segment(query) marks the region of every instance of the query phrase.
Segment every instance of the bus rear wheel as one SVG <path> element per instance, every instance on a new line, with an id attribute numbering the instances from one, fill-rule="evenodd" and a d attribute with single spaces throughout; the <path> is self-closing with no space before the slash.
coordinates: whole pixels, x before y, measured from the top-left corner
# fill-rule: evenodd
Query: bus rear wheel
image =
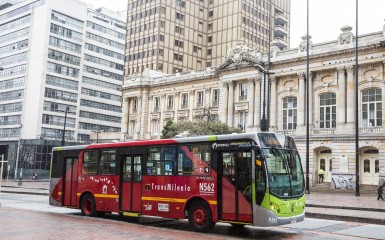
<path id="1" fill-rule="evenodd" d="M 211 210 L 207 204 L 203 201 L 196 201 L 191 204 L 191 205 L 189 209 L 188 218 L 190 224 L 193 228 L 195 230 L 201 232 L 207 232 L 213 228 L 215 224 L 212 219 L 212 214 Z"/>
<path id="2" fill-rule="evenodd" d="M 97 216 L 96 205 L 95 201 L 92 195 L 88 194 L 82 198 L 81 205 L 81 211 L 84 216 L 94 217 Z"/>

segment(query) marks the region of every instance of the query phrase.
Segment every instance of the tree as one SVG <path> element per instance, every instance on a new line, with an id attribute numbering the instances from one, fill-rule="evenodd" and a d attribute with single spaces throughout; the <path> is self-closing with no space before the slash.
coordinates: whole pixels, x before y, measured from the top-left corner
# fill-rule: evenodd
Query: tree
<path id="1" fill-rule="evenodd" d="M 184 132 L 188 132 L 188 136 L 211 135 L 219 135 L 224 134 L 239 133 L 243 130 L 236 128 L 231 128 L 227 125 L 223 123 L 219 122 L 196 122 L 186 121 L 174 123 L 172 121 L 168 121 L 162 131 L 162 138 L 174 138 L 175 136 Z"/>

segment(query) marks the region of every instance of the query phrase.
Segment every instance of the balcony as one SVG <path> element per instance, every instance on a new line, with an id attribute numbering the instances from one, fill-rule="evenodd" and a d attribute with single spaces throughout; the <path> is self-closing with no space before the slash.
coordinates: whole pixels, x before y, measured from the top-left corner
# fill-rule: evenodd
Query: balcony
<path id="1" fill-rule="evenodd" d="M 276 25 L 274 28 L 274 35 L 276 38 L 280 38 L 284 39 L 288 34 L 288 32 L 285 28 L 284 26 L 280 25 Z"/>
<path id="2" fill-rule="evenodd" d="M 275 24 L 283 25 L 288 23 L 288 21 L 287 17 L 280 13 L 278 13 L 277 15 L 276 13 L 274 20 Z"/>
<path id="3" fill-rule="evenodd" d="M 335 128 L 318 128 L 313 130 L 314 135 L 334 135 L 335 133 Z"/>
<path id="4" fill-rule="evenodd" d="M 380 133 L 382 132 L 382 126 L 378 126 L 380 127 L 363 127 L 359 128 L 359 133 L 361 134 L 365 134 Z"/>
<path id="5" fill-rule="evenodd" d="M 281 50 L 287 49 L 288 44 L 287 43 L 284 39 L 280 38 L 274 38 L 273 43 Z"/>
<path id="6" fill-rule="evenodd" d="M 292 136 L 295 135 L 296 131 L 295 129 L 289 129 L 291 130 L 286 130 L 276 131 L 276 133 L 285 134 L 283 135 L 288 135 Z"/>

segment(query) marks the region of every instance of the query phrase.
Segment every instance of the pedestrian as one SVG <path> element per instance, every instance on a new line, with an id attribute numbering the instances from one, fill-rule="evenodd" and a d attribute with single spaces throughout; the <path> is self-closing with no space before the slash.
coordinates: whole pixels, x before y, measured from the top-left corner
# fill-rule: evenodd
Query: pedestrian
<path id="1" fill-rule="evenodd" d="M 384 201 L 384 199 L 382 195 L 383 193 L 383 187 L 384 186 L 380 185 L 377 190 L 378 196 L 377 200 L 381 199 L 380 198 Z"/>
<path id="2" fill-rule="evenodd" d="M 320 167 L 319 174 L 319 183 L 320 183 L 324 181 L 324 170 L 321 168 Z"/>

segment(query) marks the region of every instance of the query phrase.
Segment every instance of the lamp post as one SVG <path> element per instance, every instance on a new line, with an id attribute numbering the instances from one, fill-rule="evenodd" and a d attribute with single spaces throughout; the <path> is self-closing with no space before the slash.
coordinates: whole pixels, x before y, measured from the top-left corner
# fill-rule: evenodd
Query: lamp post
<path id="1" fill-rule="evenodd" d="M 67 115 L 69 112 L 69 107 L 68 105 L 64 111 L 62 110 L 56 110 L 56 112 L 63 112 L 65 113 L 64 120 L 63 132 L 62 133 L 61 146 L 65 146 L 65 137 L 66 125 Z"/>
<path id="2" fill-rule="evenodd" d="M 92 130 L 91 132 L 97 133 L 96 134 L 96 143 L 98 143 L 98 142 L 99 136 L 98 138 L 99 133 L 103 133 L 105 131 L 103 130 Z"/>
<path id="3" fill-rule="evenodd" d="M 358 66 L 358 15 L 358 0 L 356 0 L 356 31 L 355 52 L 355 143 L 356 163 L 356 187 L 355 196 L 360 196 L 359 185 L 359 139 L 358 118 Z"/>
<path id="4" fill-rule="evenodd" d="M 265 68 L 258 64 L 255 64 L 254 67 L 262 72 L 263 72 L 264 77 L 263 82 L 263 101 L 262 118 L 260 124 L 261 131 L 268 131 L 269 127 L 268 118 L 267 120 L 266 113 L 266 89 L 267 91 L 266 84 L 266 76 L 268 75 L 275 74 L 275 72 L 270 71 L 265 69 Z"/>

